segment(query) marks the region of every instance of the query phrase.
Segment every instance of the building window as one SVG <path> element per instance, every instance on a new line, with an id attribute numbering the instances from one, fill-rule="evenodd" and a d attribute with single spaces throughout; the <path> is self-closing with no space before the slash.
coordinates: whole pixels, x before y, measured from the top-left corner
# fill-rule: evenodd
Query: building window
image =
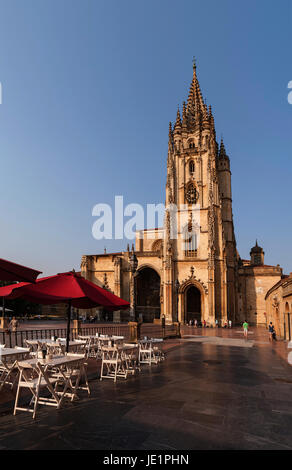
<path id="1" fill-rule="evenodd" d="M 192 225 L 190 222 L 186 227 L 183 234 L 184 240 L 184 252 L 186 257 L 197 257 L 198 247 L 198 239 L 197 234 L 192 231 Z"/>
<path id="2" fill-rule="evenodd" d="M 261 255 L 255 255 L 254 258 L 254 264 L 259 265 L 261 264 Z"/>
<path id="3" fill-rule="evenodd" d="M 194 174 L 195 170 L 195 164 L 193 160 L 191 160 L 189 164 L 189 171 L 191 176 Z"/>
<path id="4" fill-rule="evenodd" d="M 186 187 L 186 191 L 185 195 L 186 199 L 189 204 L 196 204 L 199 196 L 195 186 L 191 181 Z"/>

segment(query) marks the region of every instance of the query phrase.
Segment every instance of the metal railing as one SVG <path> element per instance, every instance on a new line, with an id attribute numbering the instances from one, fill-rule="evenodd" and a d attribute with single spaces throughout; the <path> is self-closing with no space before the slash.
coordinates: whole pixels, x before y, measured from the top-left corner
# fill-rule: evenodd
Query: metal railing
<path id="1" fill-rule="evenodd" d="M 33 329 L 29 330 L 7 331 L 0 332 L 0 344 L 4 344 L 8 347 L 20 346 L 25 347 L 26 345 L 25 340 L 40 339 L 49 339 L 54 336 L 61 337 L 66 337 L 66 328 L 52 328 L 48 329 Z M 129 339 L 129 330 L 128 325 L 112 325 L 108 326 L 94 326 L 90 327 L 70 328 L 70 340 L 78 338 L 78 335 L 88 335 L 105 334 L 110 335 L 125 336 L 125 339 Z"/>
<path id="2" fill-rule="evenodd" d="M 50 339 L 54 336 L 66 338 L 66 328 L 51 328 L 47 329 L 38 329 L 10 331 L 0 331 L 0 344 L 4 344 L 8 347 L 20 346 L 25 347 L 26 345 L 25 340 L 41 339 Z M 128 324 L 115 324 L 111 325 L 101 326 L 96 325 L 83 327 L 82 325 L 78 328 L 70 328 L 70 340 L 77 339 L 79 335 L 96 335 L 96 333 L 110 335 L 124 336 L 126 340 L 130 340 L 130 330 Z M 175 325 L 167 325 L 163 329 L 161 324 L 142 323 L 140 331 L 140 337 L 143 338 L 145 336 L 155 338 L 163 338 L 175 336 L 177 331 Z"/>
<path id="3" fill-rule="evenodd" d="M 141 339 L 145 336 L 155 338 L 162 338 L 176 335 L 176 329 L 174 325 L 165 325 L 164 329 L 161 324 L 150 324 L 144 323 L 141 325 L 140 334 Z"/>

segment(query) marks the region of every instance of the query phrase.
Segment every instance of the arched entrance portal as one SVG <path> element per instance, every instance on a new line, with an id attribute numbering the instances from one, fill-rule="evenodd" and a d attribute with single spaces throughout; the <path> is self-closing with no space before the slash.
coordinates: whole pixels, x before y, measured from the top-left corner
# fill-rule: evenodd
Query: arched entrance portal
<path id="1" fill-rule="evenodd" d="M 136 280 L 136 290 L 137 294 L 136 299 L 136 310 L 138 315 L 141 314 L 144 322 L 153 322 L 154 318 L 160 318 L 160 277 L 157 272 L 153 268 L 146 267 L 139 270 Z"/>
<path id="2" fill-rule="evenodd" d="M 194 320 L 196 319 L 199 323 L 201 320 L 201 294 L 200 290 L 196 287 L 194 286 L 190 286 L 187 291 L 186 296 L 186 321 L 189 322 L 190 320 Z"/>

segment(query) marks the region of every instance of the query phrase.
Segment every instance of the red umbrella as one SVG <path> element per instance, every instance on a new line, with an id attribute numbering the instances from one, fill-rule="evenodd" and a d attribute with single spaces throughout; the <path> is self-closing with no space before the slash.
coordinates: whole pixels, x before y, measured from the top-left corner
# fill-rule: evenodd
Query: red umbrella
<path id="1" fill-rule="evenodd" d="M 67 272 L 58 274 L 54 276 L 38 279 L 35 284 L 28 283 L 6 286 L 0 289 L 0 295 L 10 299 L 23 298 L 30 301 L 42 304 L 68 303 L 67 345 L 67 352 L 69 341 L 71 305 L 77 308 L 91 308 L 99 306 L 103 306 L 111 310 L 129 309 L 130 303 L 124 300 L 106 290 L 87 280 L 77 273 L 73 272 Z"/>
<path id="2" fill-rule="evenodd" d="M 38 276 L 42 272 L 20 265 L 0 258 L 0 280 L 5 281 L 19 281 L 34 282 Z"/>

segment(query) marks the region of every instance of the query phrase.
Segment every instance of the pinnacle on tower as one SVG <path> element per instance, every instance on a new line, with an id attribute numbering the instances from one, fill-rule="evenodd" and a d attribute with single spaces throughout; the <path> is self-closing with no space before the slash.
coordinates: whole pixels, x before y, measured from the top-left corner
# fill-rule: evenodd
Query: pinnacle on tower
<path id="1" fill-rule="evenodd" d="M 181 118 L 179 108 L 178 106 L 176 121 L 174 128 L 174 131 L 176 131 L 181 128 Z"/>
<path id="2" fill-rule="evenodd" d="M 182 127 L 184 128 L 187 128 L 187 120 L 186 105 L 185 100 L 183 103 L 182 123 Z"/>
<path id="3" fill-rule="evenodd" d="M 210 104 L 209 107 L 209 115 L 210 129 L 214 136 L 215 141 L 216 139 L 216 135 L 214 119 L 212 112 L 212 108 Z"/>
<path id="4" fill-rule="evenodd" d="M 207 109 L 203 99 L 196 71 L 196 65 L 193 59 L 193 78 L 190 87 L 187 105 L 187 113 L 189 120 L 190 125 L 194 124 L 195 121 L 199 120 L 200 116 L 204 116 Z"/>
<path id="5" fill-rule="evenodd" d="M 221 137 L 221 140 L 219 154 L 219 158 L 228 158 L 228 156 L 227 156 L 223 140 L 223 137 Z"/>
<path id="6" fill-rule="evenodd" d="M 207 103 L 205 99 L 205 109 L 203 115 L 203 121 L 209 121 L 209 117 Z"/>
<path id="7" fill-rule="evenodd" d="M 168 150 L 171 151 L 172 151 L 173 147 L 173 137 L 172 124 L 170 121 L 169 126 L 169 133 L 168 146 Z"/>

